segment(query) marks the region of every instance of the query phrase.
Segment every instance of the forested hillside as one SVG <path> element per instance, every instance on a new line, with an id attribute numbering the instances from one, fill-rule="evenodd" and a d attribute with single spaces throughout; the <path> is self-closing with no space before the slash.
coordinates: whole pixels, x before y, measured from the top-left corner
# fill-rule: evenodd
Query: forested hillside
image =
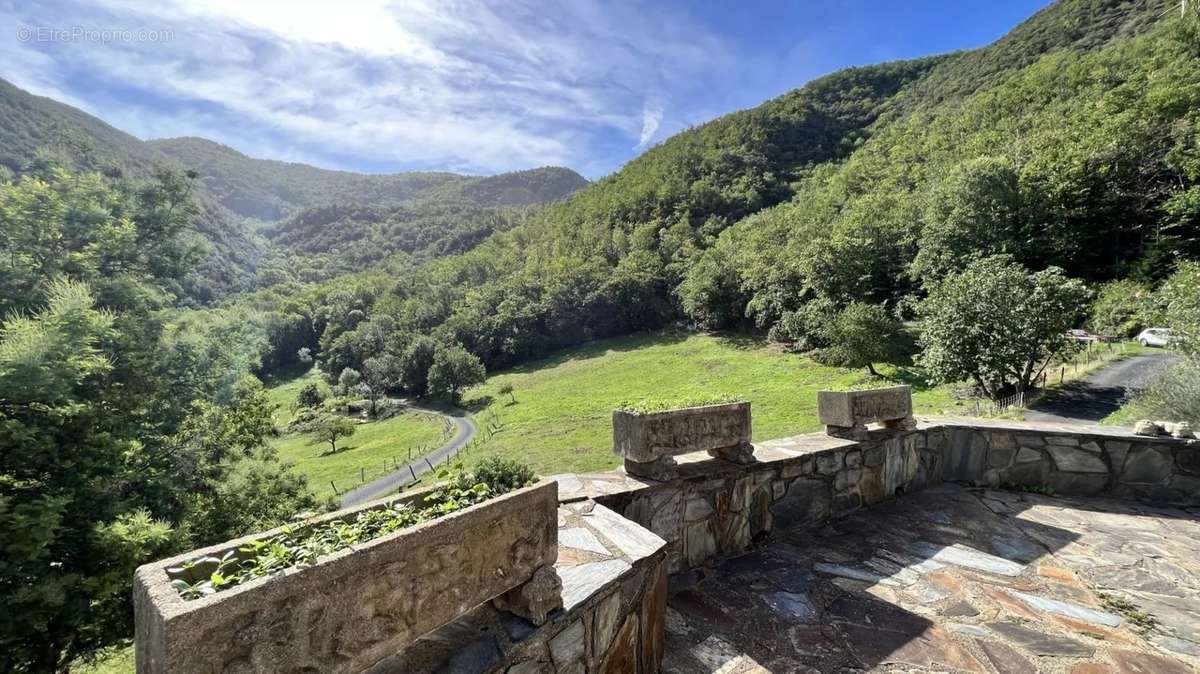
<path id="1" fill-rule="evenodd" d="M 756 108 L 732 114 L 675 136 L 562 203 L 550 206 L 460 256 L 437 259 L 398 277 L 383 294 L 341 283 L 328 294 L 359 297 L 354 319 L 325 325 L 318 348 L 331 376 L 387 348 L 400 352 L 420 334 L 463 344 L 490 367 L 503 367 L 569 344 L 686 320 L 701 327 L 754 329 L 791 342 L 821 346 L 820 328 L 852 302 L 880 303 L 901 318 L 931 283 L 976 258 L 1003 252 L 1036 269 L 1055 264 L 1090 282 L 1129 277 L 1153 284 L 1171 272 L 1175 260 L 1197 253 L 1200 201 L 1197 124 L 1200 107 L 1200 51 L 1195 18 L 1182 19 L 1174 3 L 1103 0 L 1066 0 L 1041 11 L 994 45 L 972 52 L 847 70 L 830 75 Z"/>
<path id="2" fill-rule="evenodd" d="M 143 141 L 71 106 L 30 94 L 0 79 L 0 168 L 19 174 L 57 165 L 80 171 L 97 171 L 111 178 L 151 176 L 162 165 L 192 175 L 199 209 L 183 237 L 204 252 L 180 283 L 184 303 L 212 304 L 230 295 L 280 280 L 275 272 L 263 276 L 260 271 L 300 267 L 302 272 L 287 279 L 322 279 L 380 261 L 391 253 L 414 253 L 418 257 L 464 251 L 502 225 L 512 214 L 493 213 L 490 209 L 534 206 L 561 199 L 588 183 L 570 168 L 546 167 L 491 176 L 465 176 L 448 173 L 409 173 L 370 175 L 328 170 L 302 164 L 254 159 L 225 146 L 198 137 Z M 258 231 L 263 222 L 277 222 L 266 238 Z M 301 263 L 281 259 L 299 254 Z M 388 236 L 399 229 L 403 235 Z"/>

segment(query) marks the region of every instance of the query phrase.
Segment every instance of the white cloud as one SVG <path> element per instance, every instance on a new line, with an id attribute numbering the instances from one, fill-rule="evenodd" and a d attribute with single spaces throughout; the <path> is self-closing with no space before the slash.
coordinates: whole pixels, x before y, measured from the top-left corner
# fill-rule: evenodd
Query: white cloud
<path id="1" fill-rule="evenodd" d="M 726 45 L 686 17 L 622 1 L 582 0 L 564 3 L 415 0 L 364 0 L 333 5 L 315 0 L 214 0 L 193 7 L 179 0 L 146 3 L 129 0 L 98 0 L 89 6 L 68 0 L 17 9 L 0 2 L 0 16 L 9 25 L 172 29 L 175 39 L 160 43 L 0 43 L 0 75 L 54 97 L 99 100 L 87 109 L 142 137 L 176 134 L 205 135 L 254 155 L 278 158 L 311 157 L 326 164 L 354 159 L 371 164 L 492 172 L 549 164 L 567 164 L 594 174 L 612 168 L 610 159 L 597 161 L 593 150 L 621 137 L 644 148 L 659 129 L 672 96 L 685 96 L 728 61 Z"/>
<path id="2" fill-rule="evenodd" d="M 659 103 L 647 99 L 643 105 L 643 113 L 642 128 L 639 137 L 639 143 L 632 149 L 639 150 L 645 147 L 650 143 L 662 120 L 664 112 L 663 106 Z"/>

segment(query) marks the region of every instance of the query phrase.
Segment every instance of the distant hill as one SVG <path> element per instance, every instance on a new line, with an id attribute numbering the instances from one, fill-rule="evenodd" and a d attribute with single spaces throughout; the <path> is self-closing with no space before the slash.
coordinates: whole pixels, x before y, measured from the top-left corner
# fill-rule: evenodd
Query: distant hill
<path id="1" fill-rule="evenodd" d="M 195 232 L 211 251 L 187 286 L 194 299 L 203 302 L 255 286 L 255 272 L 262 259 L 297 249 L 305 254 L 338 256 L 337 248 L 349 240 L 370 241 L 372 261 L 394 250 L 432 255 L 441 250 L 460 251 L 491 233 L 496 217 L 486 209 L 533 206 L 561 199 L 588 184 L 583 177 L 567 168 L 546 167 L 491 176 L 466 176 L 449 173 L 416 172 L 378 175 L 329 170 L 303 164 L 251 158 L 220 143 L 193 137 L 143 141 L 73 107 L 26 92 L 0 79 L 0 164 L 18 173 L 42 150 L 67 158 L 79 169 L 100 171 L 113 176 L 146 176 L 160 163 L 196 171 L 201 214 Z M 269 230 L 285 248 L 260 235 L 255 221 L 282 222 Z M 377 232 L 404 231 L 404 241 L 368 236 L 366 229 Z M 345 219 L 344 212 L 354 212 L 357 218 Z M 454 211 L 467 215 L 456 221 Z M 294 230 L 286 223 L 295 222 L 300 229 Z M 428 232 L 419 231 L 425 226 L 437 228 Z M 322 232 L 328 224 L 335 232 Z M 346 259 L 338 267 L 351 265 Z"/>
<path id="2" fill-rule="evenodd" d="M 587 181 L 570 169 L 550 167 L 486 177 L 463 176 L 451 173 L 421 172 L 375 175 L 323 169 L 304 164 L 251 158 L 229 147 L 201 138 L 188 137 L 147 141 L 147 145 L 198 173 L 205 190 L 235 214 L 265 220 L 278 220 L 307 207 L 336 203 L 370 205 L 408 201 L 420 198 L 443 198 L 468 201 L 478 206 L 519 206 L 539 204 L 560 199 L 585 186 Z"/>

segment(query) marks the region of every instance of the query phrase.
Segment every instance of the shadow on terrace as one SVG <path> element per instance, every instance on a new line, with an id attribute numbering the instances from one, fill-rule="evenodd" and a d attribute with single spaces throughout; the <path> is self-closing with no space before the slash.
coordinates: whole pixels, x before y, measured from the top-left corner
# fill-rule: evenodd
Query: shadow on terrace
<path id="1" fill-rule="evenodd" d="M 1107 672 L 1190 673 L 1200 661 L 1200 519 L 1195 512 L 1099 498 L 1060 498 L 943 484 L 861 511 L 817 529 L 780 528 L 750 553 L 677 574 L 671 578 L 667 620 L 667 652 L 662 671 L 684 673 L 918 671 L 1103 673 Z"/>

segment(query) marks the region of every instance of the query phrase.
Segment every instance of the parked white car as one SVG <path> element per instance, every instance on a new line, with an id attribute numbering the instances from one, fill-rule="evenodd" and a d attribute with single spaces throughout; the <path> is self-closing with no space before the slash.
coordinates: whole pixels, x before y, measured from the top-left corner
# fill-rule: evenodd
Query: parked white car
<path id="1" fill-rule="evenodd" d="M 1167 328 L 1148 328 L 1139 333 L 1135 339 L 1143 346 L 1167 347 L 1177 339 L 1172 330 Z"/>

